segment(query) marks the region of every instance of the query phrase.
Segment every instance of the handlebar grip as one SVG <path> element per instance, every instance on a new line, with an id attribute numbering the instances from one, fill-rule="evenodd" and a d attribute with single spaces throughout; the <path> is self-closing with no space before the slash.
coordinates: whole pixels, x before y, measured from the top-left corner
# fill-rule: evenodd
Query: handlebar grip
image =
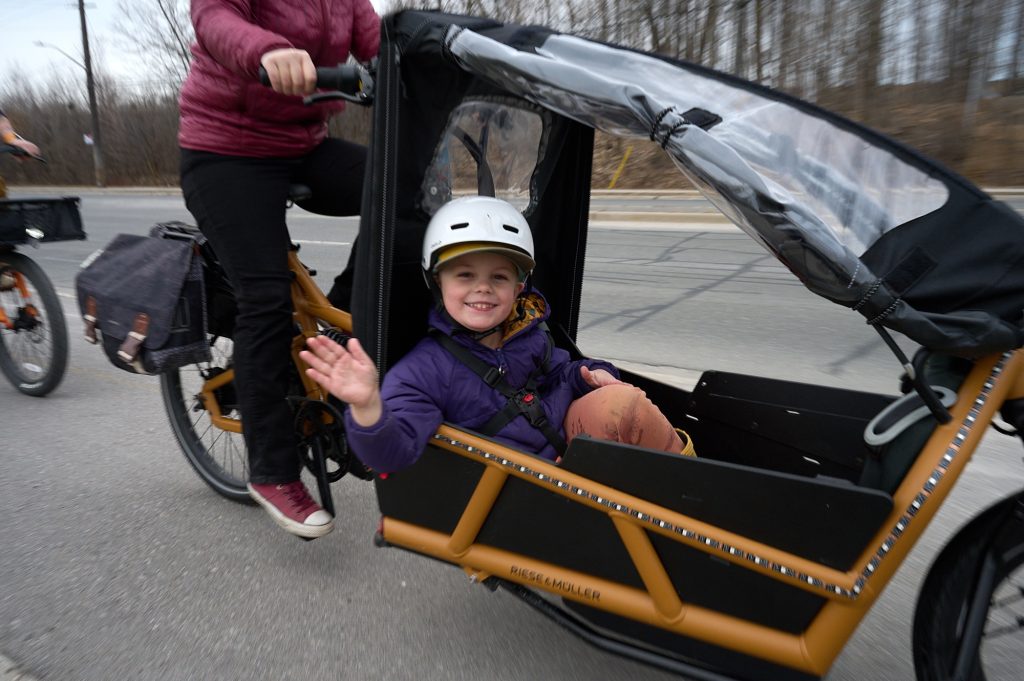
<path id="1" fill-rule="evenodd" d="M 316 85 L 317 89 L 336 91 L 352 95 L 360 92 L 362 82 L 360 66 L 353 64 L 340 64 L 334 67 L 316 67 L 317 80 Z M 271 86 L 268 72 L 262 65 L 259 69 L 259 79 L 261 84 L 265 86 Z"/>
<path id="2" fill-rule="evenodd" d="M 348 94 L 357 94 L 361 89 L 361 79 L 360 68 L 354 64 L 340 64 L 335 67 L 317 67 L 317 83 L 319 88 L 342 92 Z"/>

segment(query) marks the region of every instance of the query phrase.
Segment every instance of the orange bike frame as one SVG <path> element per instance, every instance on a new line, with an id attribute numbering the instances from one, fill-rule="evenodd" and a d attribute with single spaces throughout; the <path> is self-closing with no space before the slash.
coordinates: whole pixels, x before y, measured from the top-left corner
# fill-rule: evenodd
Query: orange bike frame
<path id="1" fill-rule="evenodd" d="M 922 533 L 956 481 L 1003 401 L 1024 396 L 1024 350 L 989 357 L 978 362 L 962 385 L 949 424 L 938 426 L 893 496 L 893 509 L 850 570 L 841 571 L 665 508 L 566 471 L 548 462 L 444 425 L 434 437 L 434 444 L 487 467 L 455 529 L 448 535 L 390 518 L 383 519 L 383 535 L 386 542 L 462 566 L 477 582 L 492 575 L 722 647 L 819 676 L 825 673 Z M 510 475 L 540 486 L 550 492 L 604 512 L 614 525 L 646 588 L 638 589 L 474 542 Z M 683 602 L 648 536 L 652 531 L 709 554 L 826 598 L 825 604 L 804 633 L 794 634 Z"/>
<path id="2" fill-rule="evenodd" d="M 14 288 L 18 290 L 23 300 L 28 301 L 30 296 L 25 279 L 21 272 L 12 269 L 7 272 L 15 278 L 15 284 Z M 0 306 L 0 327 L 13 331 L 14 325 L 14 321 L 9 318 L 4 309 Z M 26 305 L 26 312 L 32 316 L 37 316 L 37 309 L 30 303 Z"/>
<path id="3" fill-rule="evenodd" d="M 320 322 L 348 333 L 352 331 L 351 315 L 332 306 L 298 256 L 297 251 L 293 249 L 288 256 L 289 268 L 293 275 L 291 292 L 295 321 L 301 331 L 293 340 L 291 350 L 292 359 L 297 369 L 307 396 L 312 399 L 325 400 L 327 396 L 317 383 L 305 375 L 306 364 L 299 358 L 299 353 L 305 346 L 305 339 L 318 334 Z M 202 400 L 214 426 L 226 431 L 241 433 L 241 420 L 222 415 L 214 390 L 234 380 L 233 370 L 227 370 L 205 382 L 202 389 Z"/>

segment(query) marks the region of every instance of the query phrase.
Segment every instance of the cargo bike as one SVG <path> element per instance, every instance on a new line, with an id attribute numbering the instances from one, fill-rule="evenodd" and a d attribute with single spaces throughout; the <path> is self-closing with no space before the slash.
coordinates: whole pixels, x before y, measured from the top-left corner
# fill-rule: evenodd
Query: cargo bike
<path id="1" fill-rule="evenodd" d="M 812 292 L 861 314 L 894 354 L 894 379 L 902 370 L 905 395 L 899 397 L 708 370 L 690 391 L 628 371 L 623 373 L 694 438 L 698 456 L 689 458 L 579 436 L 557 464 L 472 432 L 443 424 L 413 467 L 373 477 L 382 519 L 376 541 L 459 566 L 477 583 L 505 590 L 596 646 L 697 679 L 809 680 L 823 677 L 950 492 L 989 425 L 1015 435 L 1024 424 L 1024 219 L 956 174 L 892 140 L 810 104 L 706 68 L 533 26 L 408 10 L 385 18 L 375 79 L 374 124 L 358 244 L 351 330 L 384 373 L 423 336 L 430 299 L 420 268 L 420 246 L 428 218 L 455 195 L 482 193 L 504 198 L 523 211 L 535 236 L 537 267 L 532 281 L 550 300 L 555 341 L 575 355 L 586 247 L 595 131 L 653 140 L 722 213 L 777 258 Z M 1016 678 L 1024 655 L 1024 490 L 993 504 L 959 531 L 937 558 L 921 588 L 914 625 L 914 663 L 920 680 Z M 211 376 L 223 392 L 224 369 Z M 308 398 L 324 398 L 307 384 Z"/>

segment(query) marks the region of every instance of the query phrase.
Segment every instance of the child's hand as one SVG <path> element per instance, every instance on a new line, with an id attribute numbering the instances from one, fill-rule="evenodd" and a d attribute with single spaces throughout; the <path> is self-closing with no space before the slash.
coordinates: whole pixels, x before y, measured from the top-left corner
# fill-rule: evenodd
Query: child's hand
<path id="1" fill-rule="evenodd" d="M 379 421 L 382 411 L 376 366 L 355 338 L 349 340 L 347 349 L 334 341 L 323 336 L 307 338 L 308 349 L 300 352 L 301 359 L 308 364 L 307 375 L 336 397 L 349 404 L 353 417 L 359 425 L 370 426 Z"/>
<path id="2" fill-rule="evenodd" d="M 585 366 L 580 366 L 581 375 L 585 383 L 594 388 L 597 388 L 608 385 L 622 384 L 623 382 L 616 378 L 605 369 L 600 369 L 592 370 Z"/>

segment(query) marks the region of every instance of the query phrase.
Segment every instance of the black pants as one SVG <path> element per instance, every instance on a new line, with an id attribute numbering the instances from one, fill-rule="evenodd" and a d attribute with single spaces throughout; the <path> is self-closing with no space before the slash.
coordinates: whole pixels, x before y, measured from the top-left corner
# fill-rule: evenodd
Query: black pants
<path id="1" fill-rule="evenodd" d="M 301 204 L 304 209 L 328 215 L 348 216 L 359 215 L 366 155 L 365 147 L 330 137 L 306 156 L 292 159 L 236 157 L 182 148 L 181 184 L 186 204 L 220 259 L 236 293 L 238 307 L 234 343 L 235 382 L 243 424 L 243 433 L 249 457 L 251 483 L 285 483 L 299 478 L 300 464 L 296 451 L 292 411 L 286 400 L 292 366 L 289 347 L 295 334 L 290 293 L 291 278 L 287 262 L 289 239 L 285 218 L 289 184 L 298 183 L 311 187 L 313 198 Z M 349 267 L 337 278 L 328 296 L 334 304 L 346 309 L 351 287 L 351 257 Z"/>

